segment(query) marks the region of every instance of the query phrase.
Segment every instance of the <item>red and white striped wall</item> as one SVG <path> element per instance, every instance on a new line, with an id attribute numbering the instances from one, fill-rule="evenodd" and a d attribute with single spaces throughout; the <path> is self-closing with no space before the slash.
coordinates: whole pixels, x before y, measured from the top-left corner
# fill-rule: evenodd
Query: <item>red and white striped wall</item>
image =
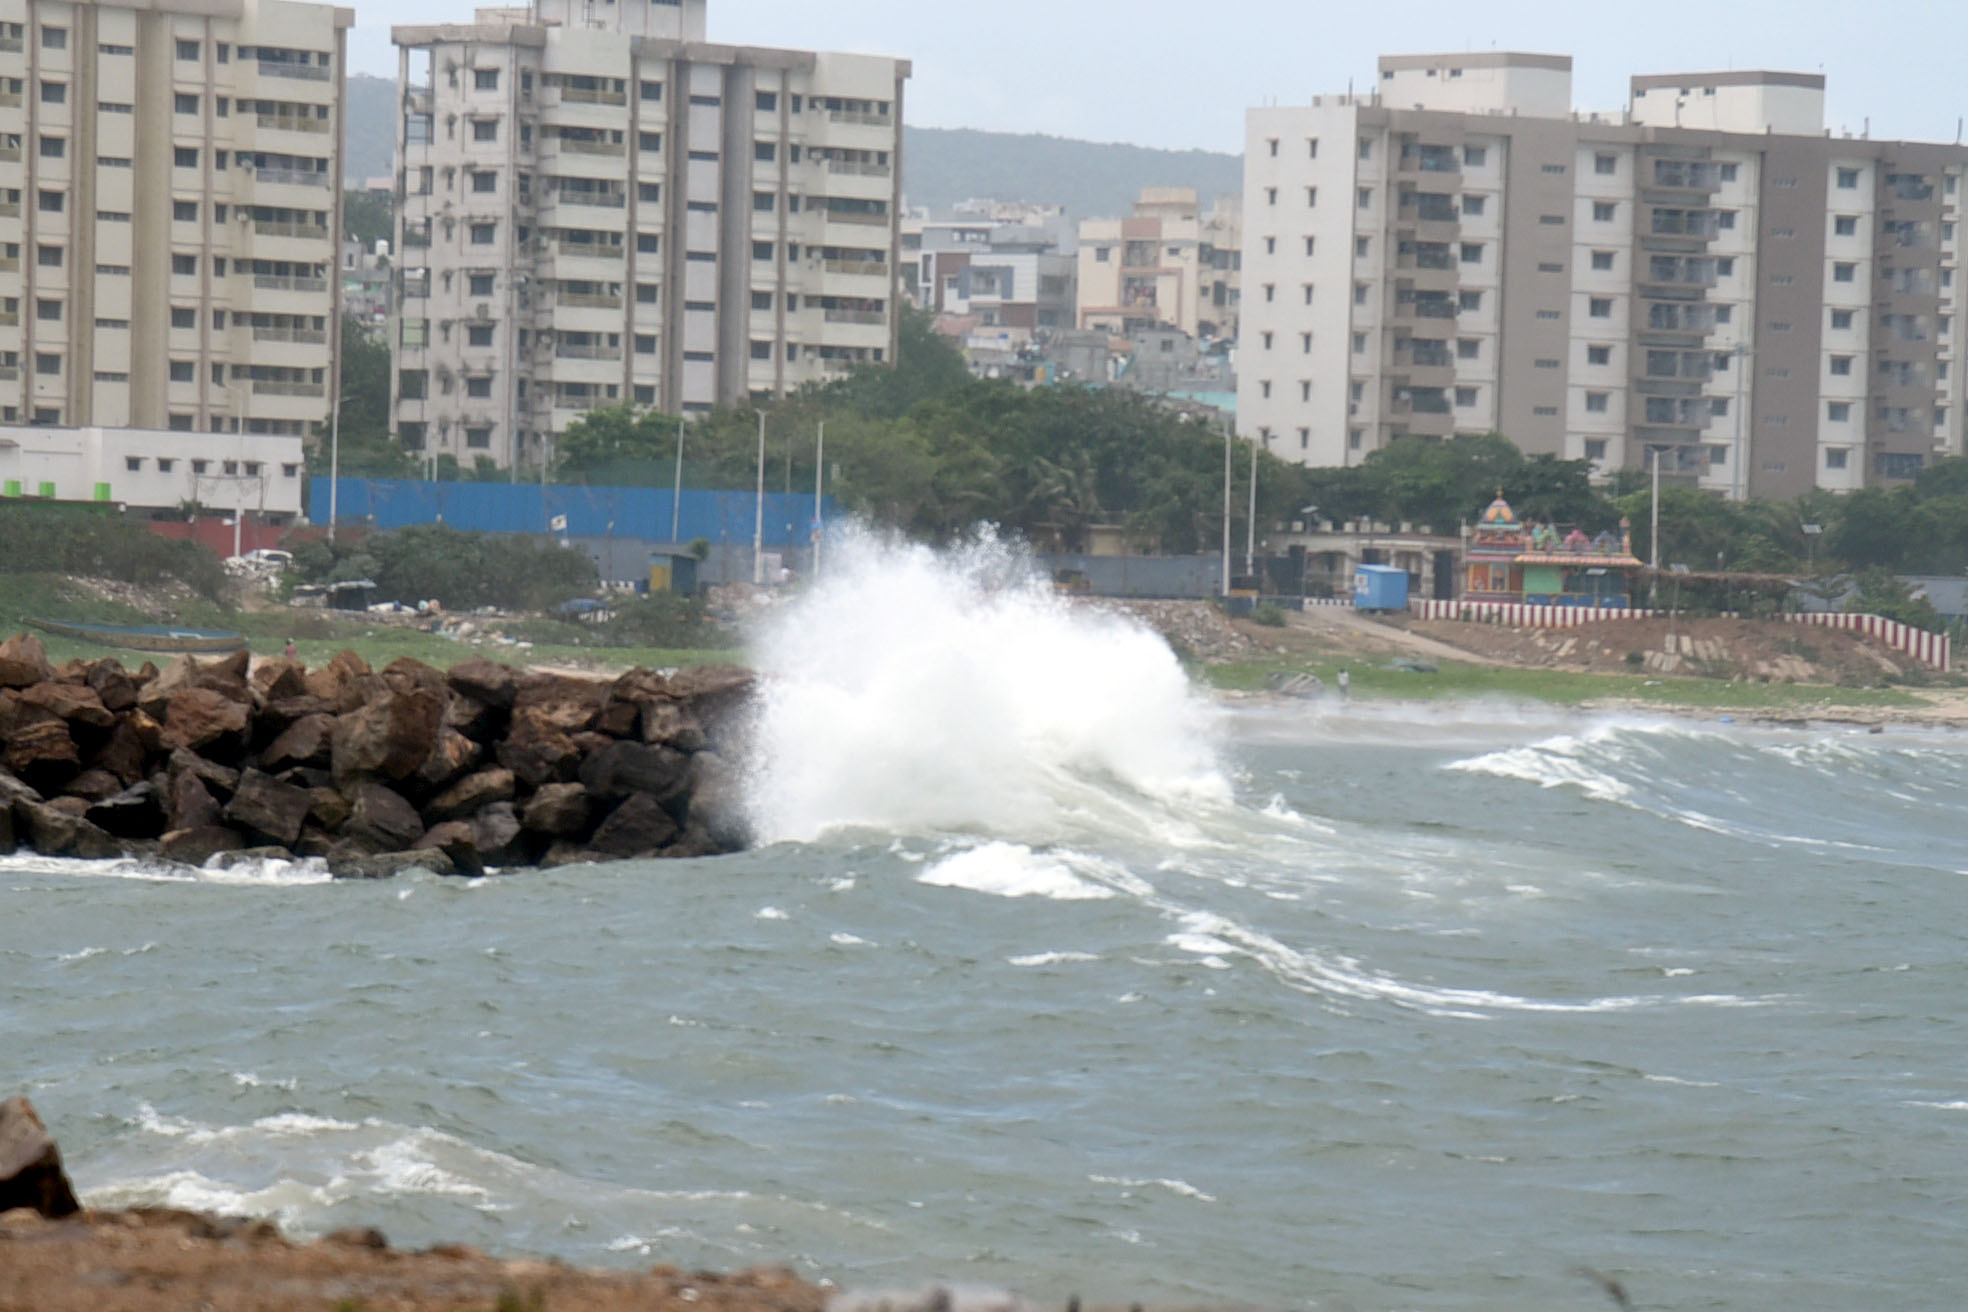
<path id="1" fill-rule="evenodd" d="M 1945 671 L 1951 669 L 1951 638 L 1946 633 L 1934 633 L 1876 615 L 1826 612 L 1790 614 L 1784 617 L 1791 622 L 1861 633 L 1936 670 Z"/>
<path id="2" fill-rule="evenodd" d="M 1639 609 L 1600 607 L 1571 607 L 1542 604 L 1483 601 L 1463 599 L 1444 601 L 1416 599 L 1409 604 L 1417 618 L 1470 621 L 1528 628 L 1574 628 L 1590 623 L 1633 618 L 1644 618 L 1664 613 Z"/>

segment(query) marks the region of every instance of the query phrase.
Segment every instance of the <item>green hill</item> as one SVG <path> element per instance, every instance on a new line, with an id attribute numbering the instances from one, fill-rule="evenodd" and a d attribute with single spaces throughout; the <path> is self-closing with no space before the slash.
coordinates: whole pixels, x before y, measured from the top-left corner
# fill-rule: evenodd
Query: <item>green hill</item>
<path id="1" fill-rule="evenodd" d="M 1217 196 L 1241 193 L 1241 157 L 1197 150 L 1175 151 L 1030 134 L 1012 134 L 974 130 L 906 127 L 903 156 L 905 197 L 910 205 L 941 210 L 967 199 L 989 199 L 1059 204 L 1076 217 L 1118 216 L 1127 213 L 1141 188 L 1149 186 L 1193 186 L 1206 207 Z M 396 90 L 392 79 L 357 74 L 348 79 L 345 177 L 352 188 L 392 173 Z"/>

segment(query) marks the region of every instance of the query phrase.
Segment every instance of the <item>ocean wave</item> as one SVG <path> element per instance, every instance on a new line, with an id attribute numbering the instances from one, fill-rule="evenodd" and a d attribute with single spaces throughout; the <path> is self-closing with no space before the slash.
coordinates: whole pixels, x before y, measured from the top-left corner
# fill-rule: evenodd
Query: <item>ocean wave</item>
<path id="1" fill-rule="evenodd" d="M 993 842 L 952 854 L 934 863 L 916 877 L 919 883 L 1012 898 L 1034 897 L 1062 901 L 1107 899 L 1116 896 L 1113 889 L 1080 877 L 1066 856 L 1039 854 L 1021 843 Z"/>

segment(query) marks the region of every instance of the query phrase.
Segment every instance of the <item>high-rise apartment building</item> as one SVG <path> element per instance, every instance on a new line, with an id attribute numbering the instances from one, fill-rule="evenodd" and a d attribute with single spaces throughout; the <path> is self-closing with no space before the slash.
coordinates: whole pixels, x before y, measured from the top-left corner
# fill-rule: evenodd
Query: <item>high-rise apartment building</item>
<path id="1" fill-rule="evenodd" d="M 352 10 L 283 0 L 151 0 L 129 4 L 0 0 L 0 423 L 312 436 L 327 425 L 338 350 L 334 275 L 339 239 L 345 36 Z"/>
<path id="2" fill-rule="evenodd" d="M 393 430 L 406 447 L 428 455 L 534 464 L 550 453 L 550 437 L 593 408 L 623 403 L 687 413 L 783 392 L 895 354 L 903 60 L 706 43 L 705 0 L 541 0 L 530 8 L 480 10 L 472 26 L 396 27 L 403 112 L 398 141 L 399 314 L 393 331 Z"/>
<path id="3" fill-rule="evenodd" d="M 1496 52 L 1383 58 L 1375 94 L 1318 97 L 1310 107 L 1252 109 L 1247 116 L 1244 311 L 1238 363 L 1240 429 L 1282 457 L 1317 465 L 1348 465 L 1403 434 L 1503 433 L 1528 452 L 1591 460 L 1599 472 L 1660 462 L 1665 475 L 1733 496 L 1780 496 L 1908 478 L 1932 458 L 1962 451 L 1959 197 L 1968 148 L 1826 133 L 1822 76 L 1768 71 L 1634 77 L 1627 111 L 1603 115 L 1572 112 L 1569 57 Z"/>

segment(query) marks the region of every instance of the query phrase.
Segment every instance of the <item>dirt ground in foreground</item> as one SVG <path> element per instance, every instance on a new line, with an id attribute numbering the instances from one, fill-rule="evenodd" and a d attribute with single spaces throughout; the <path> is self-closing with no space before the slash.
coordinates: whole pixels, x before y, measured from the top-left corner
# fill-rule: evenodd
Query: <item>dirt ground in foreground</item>
<path id="1" fill-rule="evenodd" d="M 394 1251 L 374 1232 L 346 1232 L 306 1245 L 291 1243 L 266 1221 L 225 1220 L 159 1209 L 88 1213 L 54 1222 L 22 1209 L 0 1215 L 0 1312 L 464 1312 L 823 1312 L 829 1292 L 780 1269 L 764 1269 L 720 1276 L 659 1266 L 642 1272 L 593 1272 L 535 1260 L 501 1260 L 458 1245 L 417 1253 Z"/>

